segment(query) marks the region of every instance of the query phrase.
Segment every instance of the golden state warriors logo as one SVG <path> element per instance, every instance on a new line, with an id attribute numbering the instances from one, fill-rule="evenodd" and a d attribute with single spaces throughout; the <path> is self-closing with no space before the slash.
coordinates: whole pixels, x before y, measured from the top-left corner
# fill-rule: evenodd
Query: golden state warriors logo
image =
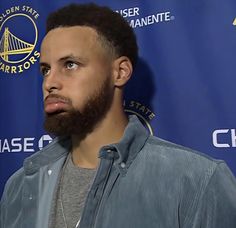
<path id="1" fill-rule="evenodd" d="M 29 6 L 15 6 L 5 10 L 4 12 L 0 14 L 0 71 L 5 73 L 12 74 L 22 73 L 24 71 L 28 69 L 36 62 L 40 55 L 40 54 L 35 48 L 38 38 L 38 31 L 36 21 L 38 19 L 39 15 L 36 10 Z"/>
<path id="2" fill-rule="evenodd" d="M 153 129 L 150 123 L 150 122 L 155 116 L 155 114 L 148 108 L 144 105 L 139 102 L 132 100 L 130 101 L 125 101 L 124 104 L 125 112 L 129 115 L 136 115 L 142 123 L 150 133 L 152 135 L 154 134 Z"/>

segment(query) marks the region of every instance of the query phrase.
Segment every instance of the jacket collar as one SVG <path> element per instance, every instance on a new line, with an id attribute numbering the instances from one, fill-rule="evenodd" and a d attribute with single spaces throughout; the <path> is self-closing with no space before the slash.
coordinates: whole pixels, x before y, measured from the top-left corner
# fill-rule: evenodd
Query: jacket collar
<path id="1" fill-rule="evenodd" d="M 69 150 L 70 152 L 71 145 L 71 141 L 69 137 L 57 137 L 49 144 L 40 151 L 36 153 L 25 159 L 23 166 L 25 170 L 26 174 L 30 175 L 38 171 L 39 168 L 54 162 L 63 157 L 66 158 Z"/>
<path id="2" fill-rule="evenodd" d="M 105 153 L 104 152 L 111 150 L 117 153 L 116 159 L 115 163 L 120 164 L 126 164 L 127 169 L 144 145 L 149 135 L 147 131 L 143 126 L 136 116 L 132 115 L 133 116 L 129 116 L 129 122 L 124 132 L 122 139 L 118 143 L 105 146 L 100 150 L 100 157 L 104 157 Z M 25 159 L 24 164 L 24 168 L 27 175 L 32 174 L 36 172 L 40 167 L 47 165 L 54 162 L 63 157 L 66 157 L 71 148 L 71 141 L 70 137 L 57 137 L 48 145 L 40 151 Z"/>
<path id="3" fill-rule="evenodd" d="M 103 147 L 103 149 L 108 150 L 115 150 L 118 154 L 117 158 L 115 162 L 115 163 L 119 164 L 124 163 L 127 169 L 129 166 L 135 158 L 144 145 L 149 135 L 148 131 L 146 130 L 142 124 L 135 115 L 131 115 L 130 117 L 129 115 L 129 122 L 124 132 L 122 139 L 117 144 L 113 144 Z M 101 152 L 100 155 L 101 157 Z"/>

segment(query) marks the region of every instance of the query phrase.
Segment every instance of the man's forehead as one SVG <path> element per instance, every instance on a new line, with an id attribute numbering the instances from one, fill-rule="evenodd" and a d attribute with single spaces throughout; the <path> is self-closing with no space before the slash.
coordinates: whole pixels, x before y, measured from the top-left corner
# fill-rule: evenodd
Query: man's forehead
<path id="1" fill-rule="evenodd" d="M 51 30 L 46 34 L 44 38 L 42 43 L 52 38 L 53 39 L 59 40 L 65 38 L 70 39 L 77 38 L 75 39 L 82 38 L 80 39 L 86 38 L 87 41 L 88 37 L 90 39 L 96 39 L 98 38 L 98 34 L 96 30 L 93 28 L 86 26 L 71 26 L 69 27 L 58 27 Z"/>
<path id="2" fill-rule="evenodd" d="M 96 31 L 96 30 L 90 27 L 86 26 L 72 26 L 70 27 L 60 27 L 50 30 L 46 35 L 42 42 L 41 47 L 41 60 L 45 62 L 47 58 L 53 57 L 53 59 L 57 61 L 61 58 L 71 55 L 77 56 L 82 59 L 87 58 L 92 55 L 101 56 L 103 55 L 103 57 L 107 56 L 111 57 L 111 48 L 104 45 L 104 41 L 101 37 Z"/>
<path id="3" fill-rule="evenodd" d="M 46 52 L 51 51 L 48 49 L 58 50 L 56 49 L 65 48 L 72 49 L 81 48 L 81 49 L 85 48 L 89 49 L 91 48 L 93 49 L 97 47 L 102 47 L 100 38 L 98 40 L 99 35 L 97 34 L 96 30 L 90 27 L 84 26 L 73 26 L 71 27 L 60 27 L 53 29 L 47 33 L 43 40 L 41 44 L 41 52 Z"/>
<path id="4" fill-rule="evenodd" d="M 98 36 L 95 30 L 89 27 L 79 26 L 75 26 L 71 27 L 59 27 L 52 30 L 47 33 L 44 38 L 41 44 L 41 50 L 52 48 L 58 48 L 62 47 L 56 45 L 62 45 L 66 47 L 69 47 L 75 45 L 77 45 L 73 47 L 76 48 L 76 46 L 83 45 L 90 45 L 95 44 L 98 39 L 97 38 Z"/>

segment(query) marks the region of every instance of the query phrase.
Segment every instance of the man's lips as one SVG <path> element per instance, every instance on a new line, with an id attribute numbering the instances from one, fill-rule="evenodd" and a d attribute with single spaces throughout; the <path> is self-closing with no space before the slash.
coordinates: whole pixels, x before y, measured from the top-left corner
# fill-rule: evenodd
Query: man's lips
<path id="1" fill-rule="evenodd" d="M 64 111 L 68 110 L 69 103 L 64 99 L 57 97 L 47 97 L 45 100 L 44 104 L 44 108 L 45 112 L 49 114 L 57 112 Z"/>

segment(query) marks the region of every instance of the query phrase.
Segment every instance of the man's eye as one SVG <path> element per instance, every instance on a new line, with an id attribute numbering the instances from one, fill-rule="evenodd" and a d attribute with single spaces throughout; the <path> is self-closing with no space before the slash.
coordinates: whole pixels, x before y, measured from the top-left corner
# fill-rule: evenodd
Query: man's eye
<path id="1" fill-rule="evenodd" d="M 50 70 L 50 69 L 46 67 L 42 67 L 44 68 L 41 68 L 41 72 L 43 76 L 47 76 L 49 74 Z"/>
<path id="2" fill-rule="evenodd" d="M 74 62 L 70 61 L 69 61 L 65 63 L 66 68 L 70 70 L 71 69 L 76 69 L 78 66 L 78 64 Z"/>

